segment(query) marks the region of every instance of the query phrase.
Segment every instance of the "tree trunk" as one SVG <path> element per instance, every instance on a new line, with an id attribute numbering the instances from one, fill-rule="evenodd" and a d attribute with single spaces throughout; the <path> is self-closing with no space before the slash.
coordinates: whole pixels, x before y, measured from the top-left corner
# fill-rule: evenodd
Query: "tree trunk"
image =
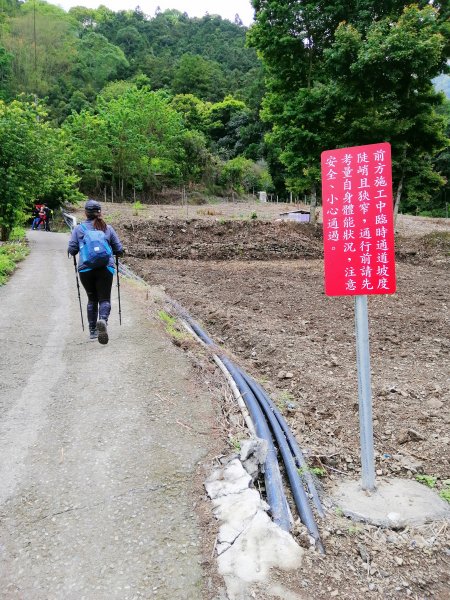
<path id="1" fill-rule="evenodd" d="M 397 189 L 393 213 L 394 227 L 395 228 L 398 213 L 400 205 L 403 186 L 404 183 L 406 158 L 407 154 L 407 146 L 405 146 L 402 152 L 401 171 L 401 175 Z M 407 96 L 409 96 L 409 88 L 408 90 Z"/>
<path id="2" fill-rule="evenodd" d="M 7 242 L 8 241 L 10 236 L 11 230 L 3 225 L 0 228 L 0 241 L 5 242 Z"/>
<path id="3" fill-rule="evenodd" d="M 393 212 L 394 220 L 394 229 L 395 227 L 400 204 L 403 185 L 404 179 L 404 175 L 403 172 L 400 180 L 397 189 L 394 207 L 394 214 Z"/>
<path id="4" fill-rule="evenodd" d="M 311 189 L 311 194 L 310 199 L 311 197 L 310 206 L 310 223 L 313 225 L 317 224 L 316 223 L 316 212 L 317 196 L 316 187 L 314 184 Z"/>

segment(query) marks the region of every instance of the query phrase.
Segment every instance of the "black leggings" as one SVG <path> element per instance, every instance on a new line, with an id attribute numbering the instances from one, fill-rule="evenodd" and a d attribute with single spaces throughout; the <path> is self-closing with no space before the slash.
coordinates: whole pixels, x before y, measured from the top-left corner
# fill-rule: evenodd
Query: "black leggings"
<path id="1" fill-rule="evenodd" d="M 90 329 L 94 329 L 98 318 L 108 321 L 111 308 L 110 299 L 113 279 L 113 275 L 106 266 L 102 268 L 81 272 L 79 274 L 81 282 L 88 296 L 87 312 L 89 325 Z"/>

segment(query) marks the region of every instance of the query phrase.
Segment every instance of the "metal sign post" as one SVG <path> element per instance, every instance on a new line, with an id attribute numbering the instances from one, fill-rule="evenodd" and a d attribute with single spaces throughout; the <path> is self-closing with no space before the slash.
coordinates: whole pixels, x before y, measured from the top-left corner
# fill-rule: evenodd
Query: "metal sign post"
<path id="1" fill-rule="evenodd" d="M 362 489 L 369 491 L 373 491 L 375 487 L 374 449 L 373 438 L 371 381 L 368 320 L 367 296 L 356 295 L 355 298 L 355 316 L 356 348 L 358 379 L 359 413 L 360 429 L 361 464 L 362 472 Z"/>
<path id="2" fill-rule="evenodd" d="M 355 296 L 355 315 L 362 475 L 362 488 L 368 491 L 375 490 L 375 477 L 370 366 L 367 300 L 367 295 L 394 293 L 396 288 L 391 159 L 391 149 L 388 142 L 326 151 L 322 153 L 322 191 L 324 246 L 325 291 L 328 296 Z"/>

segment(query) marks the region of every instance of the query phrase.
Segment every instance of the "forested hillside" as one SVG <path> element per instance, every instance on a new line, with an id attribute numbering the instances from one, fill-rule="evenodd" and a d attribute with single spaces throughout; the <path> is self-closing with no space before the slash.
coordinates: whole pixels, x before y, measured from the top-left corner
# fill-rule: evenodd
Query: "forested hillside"
<path id="1" fill-rule="evenodd" d="M 97 9 L 77 7 L 67 12 L 42 0 L 0 0 L 0 111 L 5 144 L 1 151 L 0 225 L 7 227 L 16 208 L 1 209 L 7 195 L 20 199 L 17 216 L 32 198 L 45 198 L 53 204 L 83 194 L 147 201 L 158 198 L 162 190 L 184 187 L 191 192 L 228 195 L 266 189 L 287 198 L 290 193 L 320 199 L 319 153 L 328 148 L 384 140 L 393 145 L 395 190 L 404 211 L 440 214 L 444 210 L 450 161 L 448 149 L 449 107 L 430 82 L 445 71 L 449 50 L 449 28 L 444 7 L 426 2 L 409 7 L 399 0 L 387 3 L 366 2 L 364 9 L 355 4 L 300 2 L 254 0 L 255 24 L 249 31 L 239 22 L 233 23 L 214 15 L 196 19 L 173 9 L 148 16 L 139 9 L 115 12 L 103 6 Z M 36 139 L 45 138 L 49 150 L 58 153 L 58 177 L 47 178 L 26 168 L 33 163 Z M 16 115 L 19 144 L 8 144 L 7 132 L 14 129 Z"/>

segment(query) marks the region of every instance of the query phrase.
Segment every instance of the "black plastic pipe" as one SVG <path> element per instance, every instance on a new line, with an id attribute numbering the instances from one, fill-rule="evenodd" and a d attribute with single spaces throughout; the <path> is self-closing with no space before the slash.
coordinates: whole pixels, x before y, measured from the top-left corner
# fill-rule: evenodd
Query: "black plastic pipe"
<path id="1" fill-rule="evenodd" d="M 258 401 L 270 424 L 279 449 L 282 455 L 295 503 L 301 519 L 308 531 L 315 541 L 317 549 L 324 555 L 324 548 L 320 536 L 311 508 L 296 467 L 295 461 L 285 435 L 278 420 L 268 404 L 264 394 L 261 394 L 254 381 L 240 369 L 237 370 L 247 383 Z"/>
<path id="2" fill-rule="evenodd" d="M 251 387 L 257 391 L 257 399 L 263 398 L 275 416 L 283 432 L 290 447 L 292 453 L 300 470 L 300 476 L 305 482 L 308 487 L 308 491 L 319 515 L 322 519 L 325 515 L 312 475 L 308 470 L 308 466 L 301 450 L 285 419 L 271 399 L 262 387 L 250 376 L 241 370 L 241 372 Z M 267 410 L 262 405 L 264 412 Z"/>
<path id="3" fill-rule="evenodd" d="M 229 371 L 238 386 L 245 401 L 252 397 L 258 403 L 258 408 L 266 414 L 284 461 L 296 505 L 301 519 L 307 528 L 309 533 L 313 538 L 319 551 L 325 553 L 315 520 L 297 470 L 295 460 L 299 460 L 299 466 L 307 465 L 295 439 L 281 414 L 260 385 L 256 382 L 240 368 L 235 366 L 227 357 L 219 356 L 223 363 Z M 190 325 L 203 341 L 213 347 L 217 347 L 213 341 L 192 319 L 188 318 Z M 314 483 L 312 486 L 317 500 L 318 510 L 323 516 L 323 510 Z M 253 409 L 247 404 L 250 413 L 254 422 Z M 260 435 L 257 428 L 257 436 L 267 439 L 265 435 Z M 269 437 L 273 446 L 272 437 L 269 431 Z M 262 416 L 258 415 L 258 424 Z"/>
<path id="4" fill-rule="evenodd" d="M 246 404 L 255 427 L 257 436 L 267 441 L 268 446 L 266 459 L 264 465 L 264 473 L 267 497 L 273 519 L 276 524 L 286 531 L 291 530 L 291 521 L 288 504 L 283 488 L 280 470 L 277 458 L 277 453 L 273 441 L 271 433 L 258 402 L 249 386 L 233 364 L 225 357 L 220 357 L 223 363 L 229 371 L 235 382 Z M 207 344 L 215 347 L 214 343 L 201 329 L 192 319 L 188 318 L 188 323 L 199 337 Z"/>

